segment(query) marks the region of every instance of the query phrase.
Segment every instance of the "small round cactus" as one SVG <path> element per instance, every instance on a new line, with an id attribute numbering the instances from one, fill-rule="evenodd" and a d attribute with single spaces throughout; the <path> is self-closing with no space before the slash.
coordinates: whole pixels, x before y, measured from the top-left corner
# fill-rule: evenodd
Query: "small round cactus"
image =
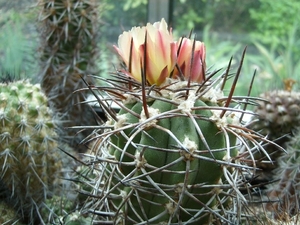
<path id="1" fill-rule="evenodd" d="M 256 129 L 262 129 L 264 134 L 269 135 L 271 140 L 282 136 L 290 133 L 300 126 L 300 92 L 281 90 L 276 90 L 262 94 L 261 97 L 266 100 L 259 103 L 255 111 L 258 115 L 259 121 Z"/>
<path id="2" fill-rule="evenodd" d="M 174 89 L 175 95 L 170 98 L 169 93 L 165 96 L 163 91 L 157 100 L 154 95 L 147 97 L 147 108 L 150 114 L 147 119 L 141 101 L 127 103 L 117 116 L 118 121 L 109 121 L 115 132 L 112 132 L 111 141 L 108 154 L 115 160 L 117 164 L 108 164 L 106 168 L 107 172 L 106 178 L 112 182 L 104 188 L 117 188 L 111 193 L 120 197 L 113 200 L 113 207 L 126 215 L 126 221 L 133 223 L 141 222 L 141 216 L 145 220 L 156 222 L 178 222 L 178 216 L 181 221 L 197 224 L 211 223 L 213 215 L 209 214 L 209 208 L 214 209 L 221 207 L 226 208 L 225 203 L 229 197 L 228 190 L 221 188 L 222 184 L 228 183 L 224 176 L 224 171 L 228 173 L 226 165 L 238 155 L 235 146 L 236 137 L 226 130 L 229 125 L 238 125 L 238 120 L 233 113 L 226 114 L 222 120 L 218 118 L 220 111 L 213 111 L 214 107 L 221 107 L 216 102 L 210 101 L 203 96 L 196 96 L 196 92 L 190 90 L 188 99 L 182 96 L 179 89 Z M 177 88 L 178 82 L 171 80 L 167 85 L 170 90 L 174 84 Z M 127 198 L 130 198 L 130 202 L 125 203 Z"/>
<path id="3" fill-rule="evenodd" d="M 288 90 L 276 90 L 268 92 L 261 94 L 261 98 L 266 100 L 259 102 L 254 111 L 257 115 L 253 124 L 252 125 L 253 129 L 268 137 L 268 139 L 273 141 L 277 144 L 286 149 L 286 144 L 290 141 L 295 132 L 300 126 L 300 92 L 293 91 L 288 88 Z M 273 177 L 273 171 L 278 165 L 278 158 L 282 155 L 282 151 L 281 151 L 273 145 L 268 145 L 264 147 L 266 151 L 267 151 L 271 158 L 272 163 L 260 163 L 261 159 L 266 160 L 264 153 L 257 153 L 255 157 L 258 161 L 257 165 L 261 170 L 259 174 L 258 180 L 266 180 L 270 181 Z"/>
<path id="4" fill-rule="evenodd" d="M 171 32 L 167 30 L 167 24 L 163 20 L 154 24 L 149 24 L 145 27 L 137 27 L 120 35 L 117 50 L 127 67 L 123 70 L 118 71 L 114 78 L 107 79 L 107 86 L 98 88 L 104 98 L 99 100 L 110 121 L 101 127 L 91 148 L 92 168 L 97 176 L 88 183 L 92 189 L 90 196 L 86 201 L 83 210 L 95 214 L 95 220 L 100 223 L 127 224 L 239 224 L 242 207 L 246 200 L 238 188 L 244 185 L 243 174 L 252 168 L 243 163 L 253 160 L 252 152 L 262 148 L 265 137 L 249 129 L 243 118 L 245 105 L 253 100 L 249 97 L 234 97 L 233 94 L 240 72 L 242 61 L 236 74 L 229 95 L 225 96 L 223 88 L 227 79 L 230 64 L 225 72 L 218 77 L 217 72 L 205 73 L 205 48 L 203 43 L 183 37 L 177 43 L 173 40 Z M 122 108 L 117 114 L 112 111 L 108 102 L 114 102 Z"/>
<path id="5" fill-rule="evenodd" d="M 55 124 L 50 110 L 47 105 L 47 99 L 38 85 L 31 84 L 26 80 L 0 84 L 0 162 L 1 166 L 0 171 L 0 177 L 3 183 L 10 193 L 10 197 L 16 201 L 20 211 L 24 218 L 29 224 L 33 223 L 39 216 L 39 209 L 46 198 L 50 196 L 55 187 L 60 182 L 58 181 L 61 171 L 61 165 L 58 152 L 55 129 Z"/>

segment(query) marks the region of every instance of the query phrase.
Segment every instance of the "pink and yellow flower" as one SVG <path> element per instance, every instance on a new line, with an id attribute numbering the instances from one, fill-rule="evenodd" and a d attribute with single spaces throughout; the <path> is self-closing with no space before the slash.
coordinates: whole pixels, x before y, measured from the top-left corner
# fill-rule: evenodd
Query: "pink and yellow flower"
<path id="1" fill-rule="evenodd" d="M 176 46 L 179 50 L 177 62 L 178 66 L 181 70 L 175 69 L 174 71 L 173 78 L 179 77 L 181 72 L 183 77 L 184 76 L 186 80 L 190 79 L 190 81 L 200 83 L 205 79 L 205 68 L 206 70 L 205 56 L 206 52 L 204 43 L 199 41 L 195 41 L 187 38 L 182 38 L 177 42 Z"/>
<path id="2" fill-rule="evenodd" d="M 113 46 L 121 57 L 128 69 L 125 73 L 137 80 L 141 82 L 142 78 L 142 70 L 143 72 L 145 67 L 146 74 L 146 79 L 149 85 L 159 85 L 163 83 L 167 77 L 169 77 L 175 66 L 177 58 L 177 54 L 176 43 L 173 39 L 172 32 L 168 30 L 167 24 L 163 18 L 161 21 L 153 24 L 148 23 L 145 27 L 133 27 L 131 30 L 120 35 L 118 41 L 118 46 Z"/>

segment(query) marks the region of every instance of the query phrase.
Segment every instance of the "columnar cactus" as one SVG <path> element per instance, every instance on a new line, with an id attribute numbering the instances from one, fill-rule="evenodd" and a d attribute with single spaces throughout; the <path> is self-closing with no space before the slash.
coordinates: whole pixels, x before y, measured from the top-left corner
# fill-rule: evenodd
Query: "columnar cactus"
<path id="1" fill-rule="evenodd" d="M 94 167 L 97 176 L 94 181 L 91 196 L 97 196 L 97 200 L 92 197 L 86 203 L 84 210 L 95 213 L 96 221 L 109 222 L 116 224 L 187 224 L 238 223 L 244 198 L 238 189 L 243 183 L 241 176 L 242 171 L 250 168 L 240 162 L 251 156 L 253 150 L 262 148 L 263 137 L 247 128 L 242 119 L 244 113 L 243 104 L 250 101 L 248 97 L 236 98 L 232 96 L 241 68 L 241 64 L 234 80 L 229 96 L 224 96 L 223 89 L 229 70 L 217 77 L 216 73 L 205 74 L 205 48 L 203 43 L 183 37 L 177 42 L 173 41 L 172 33 L 167 29 L 167 25 L 164 20 L 153 24 L 149 24 L 145 27 L 137 27 L 119 36 L 117 51 L 127 67 L 108 80 L 108 87 L 99 88 L 106 93 L 99 101 L 110 119 L 102 128 L 92 147 Z M 121 109 L 117 115 L 113 112 L 106 101 L 112 101 L 119 105 Z"/>
<path id="2" fill-rule="evenodd" d="M 97 51 L 96 35 L 97 33 L 97 1 L 93 0 L 39 0 L 39 4 L 42 8 L 39 19 L 41 27 L 42 51 L 41 59 L 42 63 L 41 68 L 41 85 L 46 94 L 49 99 L 50 105 L 55 111 L 61 115 L 63 131 L 59 136 L 64 138 L 69 143 L 79 151 L 85 151 L 84 145 L 77 146 L 91 132 L 85 131 L 77 135 L 78 129 L 68 129 L 69 127 L 81 125 L 87 126 L 94 125 L 93 115 L 89 106 L 85 104 L 80 104 L 86 100 L 86 93 L 79 90 L 86 87 L 83 79 L 90 84 L 92 80 L 92 76 L 87 76 L 93 74 L 95 58 Z"/>
<path id="3" fill-rule="evenodd" d="M 47 98 L 41 91 L 39 85 L 33 85 L 26 81 L 18 81 L 9 83 L 0 83 L 0 162 L 1 166 L 0 171 L 0 175 L 1 183 L 9 190 L 10 194 L 8 197 L 17 201 L 15 205 L 17 206 L 23 218 L 28 220 L 28 224 L 34 223 L 39 216 L 39 210 L 46 198 L 49 197 L 59 183 L 58 180 L 61 175 L 61 166 L 58 153 L 55 129 L 55 124 L 53 119 L 51 110 L 47 106 Z"/>

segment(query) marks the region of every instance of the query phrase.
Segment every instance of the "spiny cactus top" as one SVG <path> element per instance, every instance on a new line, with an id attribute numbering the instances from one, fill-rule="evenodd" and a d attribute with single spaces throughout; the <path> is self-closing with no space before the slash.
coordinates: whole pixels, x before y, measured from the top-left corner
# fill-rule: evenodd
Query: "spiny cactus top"
<path id="1" fill-rule="evenodd" d="M 0 162 L 1 166 L 0 171 L 0 178 L 11 193 L 12 197 L 18 201 L 20 208 L 26 212 L 24 215 L 33 221 L 41 204 L 48 195 L 51 194 L 59 176 L 61 166 L 58 159 L 56 136 L 54 123 L 51 112 L 47 105 L 47 99 L 38 85 L 31 84 L 27 81 L 15 81 L 17 82 L 5 83 L 0 83 Z"/>
<path id="2" fill-rule="evenodd" d="M 42 46 L 41 63 L 41 86 L 49 99 L 50 105 L 55 113 L 58 112 L 62 119 L 61 128 L 82 125 L 94 125 L 93 114 L 89 106 L 85 104 L 79 104 L 85 101 L 86 92 L 80 91 L 76 92 L 77 90 L 87 88 L 83 79 L 88 83 L 92 82 L 92 76 L 87 76 L 94 73 L 95 59 L 97 52 L 97 45 L 96 41 L 98 21 L 98 1 L 94 0 L 39 0 L 38 3 L 41 7 L 39 19 L 40 22 Z M 79 132 L 75 129 L 60 129 L 59 137 L 70 144 L 79 151 L 84 151 L 85 147 L 79 144 L 83 138 L 89 135 L 90 131 L 86 129 Z"/>
<path id="3" fill-rule="evenodd" d="M 286 88 L 290 90 L 275 90 L 263 93 L 259 96 L 267 101 L 262 101 L 256 106 L 254 111 L 258 115 L 251 127 L 255 130 L 259 131 L 262 135 L 268 135 L 268 138 L 273 141 L 277 144 L 286 149 L 286 145 L 295 132 L 300 126 L 300 92 L 292 91 L 289 86 Z M 273 179 L 272 172 L 274 168 L 278 167 L 278 158 L 284 153 L 273 145 L 269 145 L 265 147 L 267 152 L 271 155 L 273 163 L 266 164 L 260 163 L 259 167 L 263 169 L 262 174 L 259 176 L 263 179 L 271 180 Z M 255 157 L 258 159 L 262 158 L 265 156 L 258 153 Z"/>
<path id="4" fill-rule="evenodd" d="M 119 71 L 107 81 L 108 86 L 99 89 L 105 92 L 104 98 L 99 100 L 110 119 L 102 128 L 106 129 L 99 134 L 99 138 L 92 147 L 95 163 L 100 162 L 98 167 L 94 165 L 98 175 L 92 195 L 98 198 L 95 204 L 93 197 L 87 204 L 89 212 L 94 212 L 104 221 L 112 220 L 116 224 L 212 224 L 213 220 L 222 223 L 235 223 L 239 218 L 243 197 L 238 189 L 243 183 L 241 177 L 242 171 L 250 168 L 240 163 L 251 159 L 253 150 L 262 149 L 263 137 L 246 128 L 242 118 L 245 111 L 241 109 L 244 104 L 252 100 L 247 97 L 234 97 L 233 93 L 239 74 L 240 68 L 235 77 L 229 96 L 225 96 L 222 90 L 227 79 L 229 67 L 224 73 L 217 77 L 216 72 L 205 74 L 205 48 L 203 43 L 183 37 L 177 43 L 173 38 L 164 20 L 154 24 L 124 32 L 119 38 L 119 46 L 115 47 L 127 67 Z M 117 115 L 111 110 L 105 100 L 114 102 L 122 108 Z M 243 158 L 239 155 L 243 148 Z"/>
<path id="5" fill-rule="evenodd" d="M 268 92 L 262 94 L 261 97 L 268 100 L 260 103 L 255 110 L 258 115 L 260 120 L 257 125 L 259 129 L 264 129 L 264 133 L 272 135 L 272 138 L 277 138 L 281 136 L 292 132 L 298 128 L 300 124 L 300 93 L 295 91 L 280 90 L 276 90 Z"/>

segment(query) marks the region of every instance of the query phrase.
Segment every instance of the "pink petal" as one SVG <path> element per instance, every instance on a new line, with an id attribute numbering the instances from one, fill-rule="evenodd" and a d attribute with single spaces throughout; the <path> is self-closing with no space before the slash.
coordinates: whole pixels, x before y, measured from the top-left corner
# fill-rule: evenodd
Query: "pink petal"
<path id="1" fill-rule="evenodd" d="M 169 78 L 170 72 L 167 67 L 167 65 L 161 72 L 158 79 L 157 78 L 156 85 L 160 86 L 158 85 L 160 85 L 165 81 L 168 76 Z"/>

